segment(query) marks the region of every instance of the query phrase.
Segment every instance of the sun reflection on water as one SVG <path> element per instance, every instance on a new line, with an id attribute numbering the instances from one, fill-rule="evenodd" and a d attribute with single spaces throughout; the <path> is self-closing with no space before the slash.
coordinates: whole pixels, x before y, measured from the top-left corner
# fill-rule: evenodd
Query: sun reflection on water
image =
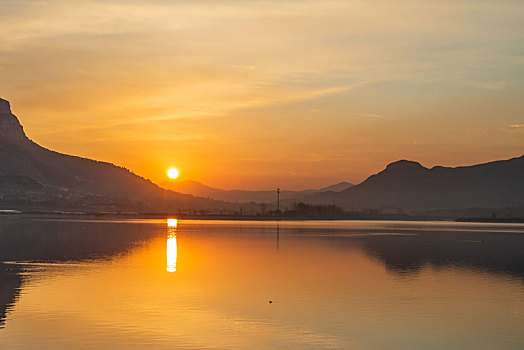
<path id="1" fill-rule="evenodd" d="M 176 239 L 177 231 L 177 219 L 167 219 L 167 263 L 166 270 L 169 272 L 176 272 L 177 254 L 177 243 Z"/>
<path id="2" fill-rule="evenodd" d="M 167 225 L 168 227 L 172 227 L 177 228 L 177 226 L 178 220 L 173 218 L 168 218 L 167 221 Z"/>

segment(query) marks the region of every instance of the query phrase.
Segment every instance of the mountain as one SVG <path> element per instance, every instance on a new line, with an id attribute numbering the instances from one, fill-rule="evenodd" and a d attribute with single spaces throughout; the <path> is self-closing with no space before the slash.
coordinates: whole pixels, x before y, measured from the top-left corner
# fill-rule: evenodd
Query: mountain
<path id="1" fill-rule="evenodd" d="M 40 146 L 28 138 L 17 118 L 12 112 L 8 101 L 0 99 L 0 205 L 4 207 L 9 203 L 13 204 L 36 206 L 36 203 L 47 203 L 52 207 L 68 207 L 72 202 L 86 206 L 107 205 L 113 206 L 126 204 L 128 208 L 135 208 L 135 204 L 148 205 L 151 210 L 162 205 L 167 208 L 199 208 L 215 206 L 220 204 L 209 200 L 176 193 L 166 190 L 126 169 L 112 164 L 59 153 Z"/>
<path id="2" fill-rule="evenodd" d="M 347 210 L 378 209 L 385 209 L 415 211 L 445 209 L 483 208 L 495 208 L 516 206 L 524 204 L 524 156 L 520 157 L 471 166 L 453 167 L 436 166 L 430 169 L 423 166 L 418 162 L 402 160 L 389 164 L 383 171 L 371 176 L 361 183 L 338 193 L 327 192 L 307 197 L 304 202 L 315 204 L 335 204 Z"/>
<path id="3" fill-rule="evenodd" d="M 164 189 L 124 168 L 109 163 L 58 153 L 40 146 L 27 137 L 20 122 L 12 112 L 8 101 L 0 99 L 0 209 L 37 208 L 71 210 L 104 210 L 111 211 L 122 210 L 145 211 L 168 210 L 195 210 L 234 211 L 241 207 L 244 213 L 256 213 L 262 207 L 245 203 L 273 203 L 277 200 L 275 191 L 249 191 L 216 189 L 196 182 L 186 181 L 168 182 L 162 185 L 170 190 Z M 402 160 L 389 164 L 383 171 L 371 176 L 357 186 L 344 182 L 316 190 L 292 191 L 280 191 L 282 207 L 300 201 L 312 204 L 335 204 L 349 210 L 379 209 L 389 211 L 405 211 L 409 212 L 451 209 L 524 207 L 524 156 L 515 158 L 471 166 L 426 168 L 417 162 Z M 189 194 L 205 197 L 200 199 Z M 190 193 L 181 194 L 173 191 Z"/>
<path id="4" fill-rule="evenodd" d="M 196 181 L 184 180 L 174 180 L 161 183 L 161 187 L 182 193 L 190 194 L 195 196 L 208 197 L 222 201 L 251 203 L 249 202 L 262 203 L 275 202 L 277 198 L 276 190 L 257 191 L 237 190 L 227 190 L 210 187 Z M 312 195 L 327 191 L 340 191 L 349 188 L 353 184 L 346 182 L 340 182 L 340 183 L 316 190 L 311 189 L 299 191 L 288 191 L 282 190 L 280 194 L 280 200 L 299 201 Z"/>
<path id="5" fill-rule="evenodd" d="M 160 183 L 160 186 L 166 189 L 172 190 L 180 193 L 189 194 L 196 196 L 203 197 L 215 197 L 214 195 L 215 193 L 225 191 L 220 189 L 219 189 L 208 186 L 196 181 L 188 180 L 172 180 Z"/>
<path id="6" fill-rule="evenodd" d="M 329 191 L 338 192 L 345 190 L 353 186 L 353 184 L 348 182 L 342 182 L 322 188 L 318 190 L 315 191 L 318 192 L 325 192 Z"/>

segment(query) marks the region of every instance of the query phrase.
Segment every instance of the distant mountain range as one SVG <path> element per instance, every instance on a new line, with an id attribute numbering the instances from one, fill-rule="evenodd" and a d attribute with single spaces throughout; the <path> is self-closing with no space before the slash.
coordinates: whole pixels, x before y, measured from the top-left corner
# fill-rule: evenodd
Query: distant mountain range
<path id="1" fill-rule="evenodd" d="M 190 208 L 227 207 L 229 205 L 166 190 L 124 168 L 112 164 L 59 153 L 44 148 L 27 138 L 22 127 L 17 118 L 11 111 L 9 101 L 0 99 L 0 207 L 7 202 L 19 205 L 44 206 L 46 202 L 49 207 L 68 207 L 73 203 L 112 208 L 113 206 L 135 208 L 137 203 L 143 209 L 147 208 L 154 210 L 161 206 L 173 208 Z"/>
<path id="2" fill-rule="evenodd" d="M 304 202 L 315 204 L 334 204 L 342 207 L 347 210 L 378 209 L 421 211 L 444 209 L 485 208 L 515 207 L 524 205 L 524 156 L 520 157 L 471 166 L 453 167 L 436 166 L 430 169 L 423 166 L 418 162 L 402 160 L 389 164 L 383 171 L 369 177 L 361 183 L 339 192 L 331 192 L 315 194 L 304 199 Z"/>
<path id="3" fill-rule="evenodd" d="M 233 202 L 237 202 L 250 203 L 248 202 L 264 203 L 275 202 L 277 198 L 276 190 L 255 191 L 241 190 L 227 190 L 210 187 L 198 182 L 189 180 L 174 180 L 161 183 L 161 187 L 178 192 L 202 197 L 206 197 L 222 201 Z M 350 188 L 352 184 L 348 182 L 341 182 L 330 186 L 319 189 L 311 189 L 299 191 L 294 191 L 282 190 L 279 198 L 283 201 L 301 201 L 307 197 L 329 191 L 338 192 Z"/>
<path id="4" fill-rule="evenodd" d="M 9 102 L 0 98 L 0 209 L 37 208 L 79 210 L 129 210 L 147 212 L 162 210 L 211 210 L 215 212 L 240 212 L 250 214 L 264 213 L 275 208 L 276 194 L 274 190 L 263 191 L 224 190 L 210 187 L 194 181 L 176 181 L 163 183 L 162 188 L 124 168 L 108 163 L 63 154 L 46 149 L 27 138 L 20 123 L 11 111 Z M 339 206 L 348 211 L 377 209 L 383 212 L 425 212 L 444 209 L 458 210 L 468 208 L 524 208 L 524 156 L 477 165 L 450 168 L 438 166 L 429 169 L 414 161 L 401 160 L 390 164 L 383 170 L 355 186 L 346 182 L 315 190 L 281 191 L 281 205 L 283 209 L 296 202 Z"/>

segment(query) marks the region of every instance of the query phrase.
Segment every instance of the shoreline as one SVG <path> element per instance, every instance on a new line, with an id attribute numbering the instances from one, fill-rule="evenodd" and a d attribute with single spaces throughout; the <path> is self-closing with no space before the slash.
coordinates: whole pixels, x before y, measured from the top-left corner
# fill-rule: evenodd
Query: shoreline
<path id="1" fill-rule="evenodd" d="M 194 214 L 171 212 L 148 213 L 128 212 L 77 212 L 55 211 L 19 211 L 5 212 L 0 212 L 0 218 L 27 217 L 55 217 L 94 218 L 98 219 L 102 218 L 113 219 L 111 218 L 144 219 L 166 219 L 170 217 L 174 217 L 184 220 L 213 220 L 236 221 L 341 221 L 339 220 L 349 221 L 429 221 L 485 223 L 524 223 L 524 218 L 494 218 L 472 217 L 461 217 L 457 218 L 401 215 L 358 215 L 353 214 L 336 216 L 327 216 L 323 217 L 319 216 L 253 215 L 225 214 Z"/>

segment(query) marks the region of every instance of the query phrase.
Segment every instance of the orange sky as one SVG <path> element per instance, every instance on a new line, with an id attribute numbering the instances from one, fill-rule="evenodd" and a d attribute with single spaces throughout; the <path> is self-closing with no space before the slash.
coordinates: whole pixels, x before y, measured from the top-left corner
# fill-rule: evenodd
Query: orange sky
<path id="1" fill-rule="evenodd" d="M 172 166 L 179 168 L 182 178 L 200 181 L 215 187 L 253 189 L 319 187 L 343 180 L 358 182 L 393 161 L 404 158 L 418 160 L 425 165 L 464 165 L 524 155 L 524 38 L 524 3 L 516 0 L 372 1 L 359 0 L 297 1 L 154 1 L 16 1 L 3 1 L 0 16 L 0 97 L 10 100 L 29 137 L 46 147 L 62 152 L 113 162 L 156 182 L 167 180 L 165 172 Z"/>

